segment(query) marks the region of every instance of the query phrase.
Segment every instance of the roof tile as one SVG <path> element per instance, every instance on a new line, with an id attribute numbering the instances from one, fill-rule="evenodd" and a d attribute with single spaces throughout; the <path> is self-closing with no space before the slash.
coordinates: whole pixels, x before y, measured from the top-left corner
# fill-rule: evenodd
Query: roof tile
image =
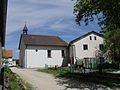
<path id="1" fill-rule="evenodd" d="M 43 45 L 48 46 L 68 46 L 68 43 L 63 40 L 57 36 L 53 36 L 41 35 L 36 35 L 26 34 L 28 35 L 22 34 L 22 38 L 23 38 L 25 44 L 28 45 L 41 45 L 45 46 Z"/>

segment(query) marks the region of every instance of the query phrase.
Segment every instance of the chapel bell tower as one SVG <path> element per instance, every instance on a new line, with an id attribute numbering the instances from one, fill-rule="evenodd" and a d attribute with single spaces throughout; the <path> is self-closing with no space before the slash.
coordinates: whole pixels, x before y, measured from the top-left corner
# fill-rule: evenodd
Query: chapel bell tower
<path id="1" fill-rule="evenodd" d="M 28 29 L 26 25 L 26 23 L 23 29 L 23 34 L 26 34 L 27 36 Z"/>

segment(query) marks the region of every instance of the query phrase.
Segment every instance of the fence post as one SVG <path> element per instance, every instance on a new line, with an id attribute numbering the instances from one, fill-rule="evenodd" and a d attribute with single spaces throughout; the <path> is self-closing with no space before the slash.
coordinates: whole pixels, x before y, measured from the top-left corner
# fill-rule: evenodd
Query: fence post
<path id="1" fill-rule="evenodd" d="M 1 77 L 2 81 L 2 90 L 4 90 L 4 66 L 1 70 L 1 76 L 2 78 Z"/>

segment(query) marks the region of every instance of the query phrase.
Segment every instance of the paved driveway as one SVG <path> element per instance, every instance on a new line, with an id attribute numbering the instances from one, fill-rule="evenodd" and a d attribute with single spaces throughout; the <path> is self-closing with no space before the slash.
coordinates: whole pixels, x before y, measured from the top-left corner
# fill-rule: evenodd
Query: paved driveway
<path id="1" fill-rule="evenodd" d="M 17 74 L 24 80 L 32 85 L 34 86 L 32 87 L 36 88 L 33 90 L 111 90 L 111 89 L 102 85 L 98 85 L 91 83 L 83 83 L 76 81 L 63 78 L 58 77 L 53 75 L 41 72 L 38 72 L 33 69 L 25 69 L 15 68 L 16 67 L 10 69 Z"/>

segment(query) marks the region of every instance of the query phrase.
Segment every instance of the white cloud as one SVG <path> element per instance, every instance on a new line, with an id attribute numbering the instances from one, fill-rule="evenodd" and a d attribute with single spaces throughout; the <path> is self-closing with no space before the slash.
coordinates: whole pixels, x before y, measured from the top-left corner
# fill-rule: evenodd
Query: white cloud
<path id="1" fill-rule="evenodd" d="M 63 20 L 60 18 L 68 18 L 73 17 L 73 4 L 75 3 L 70 0 L 9 0 L 8 15 L 7 30 L 7 34 L 17 31 L 23 28 L 23 27 L 25 23 L 26 20 L 27 22 L 27 23 L 30 29 L 37 28 L 39 28 L 47 25 L 47 26 L 52 28 L 55 29 L 60 29 L 58 28 L 64 29 L 62 28 L 67 28 L 69 25 L 58 23 L 57 22 L 61 22 L 58 20 Z M 56 26 L 54 26 L 56 21 Z M 48 24 L 49 23 L 51 24 Z"/>

